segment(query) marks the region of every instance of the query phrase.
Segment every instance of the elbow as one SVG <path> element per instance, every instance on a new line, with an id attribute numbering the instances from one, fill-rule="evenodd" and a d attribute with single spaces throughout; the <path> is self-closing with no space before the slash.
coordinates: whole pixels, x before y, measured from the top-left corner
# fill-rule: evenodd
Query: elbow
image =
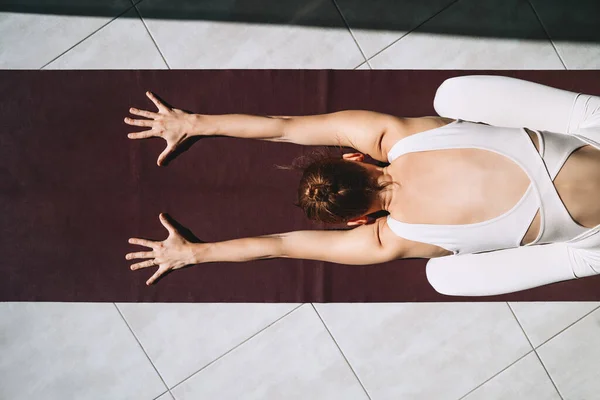
<path id="1" fill-rule="evenodd" d="M 294 143 L 294 140 L 290 137 L 291 135 L 290 131 L 292 130 L 292 125 L 294 120 L 293 117 L 283 116 L 279 116 L 281 117 L 277 117 L 279 126 L 277 130 L 279 133 L 277 137 L 276 141 L 283 142 Z"/>
<path id="2" fill-rule="evenodd" d="M 435 291 L 443 295 L 456 296 L 462 294 L 457 292 L 457 288 L 455 284 L 455 276 L 453 279 L 451 268 L 446 268 L 444 262 L 436 262 L 440 259 L 430 259 L 426 265 L 426 276 L 428 281 Z"/>
<path id="3" fill-rule="evenodd" d="M 291 255 L 290 255 L 286 245 L 286 234 L 275 234 L 273 235 L 269 235 L 268 238 L 269 242 L 268 242 L 266 254 L 268 255 L 267 258 L 291 258 Z"/>

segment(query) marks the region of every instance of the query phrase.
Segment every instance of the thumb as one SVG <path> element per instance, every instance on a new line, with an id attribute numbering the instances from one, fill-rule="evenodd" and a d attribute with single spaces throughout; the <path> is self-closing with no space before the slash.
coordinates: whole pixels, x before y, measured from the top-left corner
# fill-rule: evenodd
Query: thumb
<path id="1" fill-rule="evenodd" d="M 167 218 L 167 216 L 163 213 L 159 214 L 159 219 L 161 223 L 164 227 L 168 231 L 170 235 L 177 235 L 178 233 L 176 229 L 173 225 Z"/>
<path id="2" fill-rule="evenodd" d="M 171 145 L 167 145 L 167 146 L 164 150 L 159 156 L 157 161 L 157 165 L 160 166 L 164 165 L 165 162 L 168 156 L 174 151 L 175 147 L 176 146 Z"/>

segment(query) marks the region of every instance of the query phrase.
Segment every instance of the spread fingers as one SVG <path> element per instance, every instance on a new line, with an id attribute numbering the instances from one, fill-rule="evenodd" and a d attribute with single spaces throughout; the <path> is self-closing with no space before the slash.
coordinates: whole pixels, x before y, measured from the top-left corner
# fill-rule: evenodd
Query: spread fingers
<path id="1" fill-rule="evenodd" d="M 126 255 L 126 259 L 130 260 L 133 259 L 153 258 L 154 258 L 154 252 L 136 252 L 134 253 L 130 253 Z"/>
<path id="2" fill-rule="evenodd" d="M 135 108 L 130 108 L 129 111 L 131 114 L 148 118 L 152 119 L 156 118 L 159 114 L 152 112 Z"/>
<path id="3" fill-rule="evenodd" d="M 145 261 L 131 265 L 131 270 L 135 270 L 143 268 L 151 267 L 156 265 L 154 261 L 155 260 L 149 260 Z"/>
<path id="4" fill-rule="evenodd" d="M 135 119 L 128 117 L 127 116 L 124 120 L 125 123 L 129 125 L 146 127 L 150 127 L 153 125 L 154 121 L 150 120 L 145 120 Z"/>

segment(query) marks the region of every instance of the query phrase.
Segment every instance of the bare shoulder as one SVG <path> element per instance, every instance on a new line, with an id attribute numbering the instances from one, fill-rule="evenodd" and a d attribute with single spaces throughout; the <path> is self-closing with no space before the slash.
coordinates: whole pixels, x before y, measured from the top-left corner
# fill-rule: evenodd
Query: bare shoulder
<path id="1" fill-rule="evenodd" d="M 412 241 L 401 237 L 395 234 L 391 229 L 387 223 L 387 217 L 382 217 L 376 220 L 379 241 L 386 252 L 390 252 L 393 256 L 393 258 L 432 258 L 446 256 L 452 254 L 452 253 L 438 246 L 425 243 Z"/>
<path id="2" fill-rule="evenodd" d="M 387 122 L 385 132 L 381 139 L 381 152 L 386 155 L 397 142 L 402 139 L 409 136 L 446 125 L 454 121 L 453 119 L 434 116 L 435 117 L 403 118 L 390 116 Z"/>

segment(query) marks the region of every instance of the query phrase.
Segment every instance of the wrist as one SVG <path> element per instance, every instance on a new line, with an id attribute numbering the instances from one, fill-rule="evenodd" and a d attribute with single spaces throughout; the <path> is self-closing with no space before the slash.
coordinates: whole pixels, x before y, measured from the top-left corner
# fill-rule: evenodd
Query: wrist
<path id="1" fill-rule="evenodd" d="M 209 251 L 210 243 L 187 243 L 188 252 L 189 256 L 188 255 L 188 260 L 190 265 L 204 263 L 210 261 L 207 256 Z"/>
<path id="2" fill-rule="evenodd" d="M 209 136 L 218 134 L 218 128 L 215 119 L 213 115 L 189 114 L 188 113 L 186 121 L 188 127 L 187 130 L 191 136 Z"/>

